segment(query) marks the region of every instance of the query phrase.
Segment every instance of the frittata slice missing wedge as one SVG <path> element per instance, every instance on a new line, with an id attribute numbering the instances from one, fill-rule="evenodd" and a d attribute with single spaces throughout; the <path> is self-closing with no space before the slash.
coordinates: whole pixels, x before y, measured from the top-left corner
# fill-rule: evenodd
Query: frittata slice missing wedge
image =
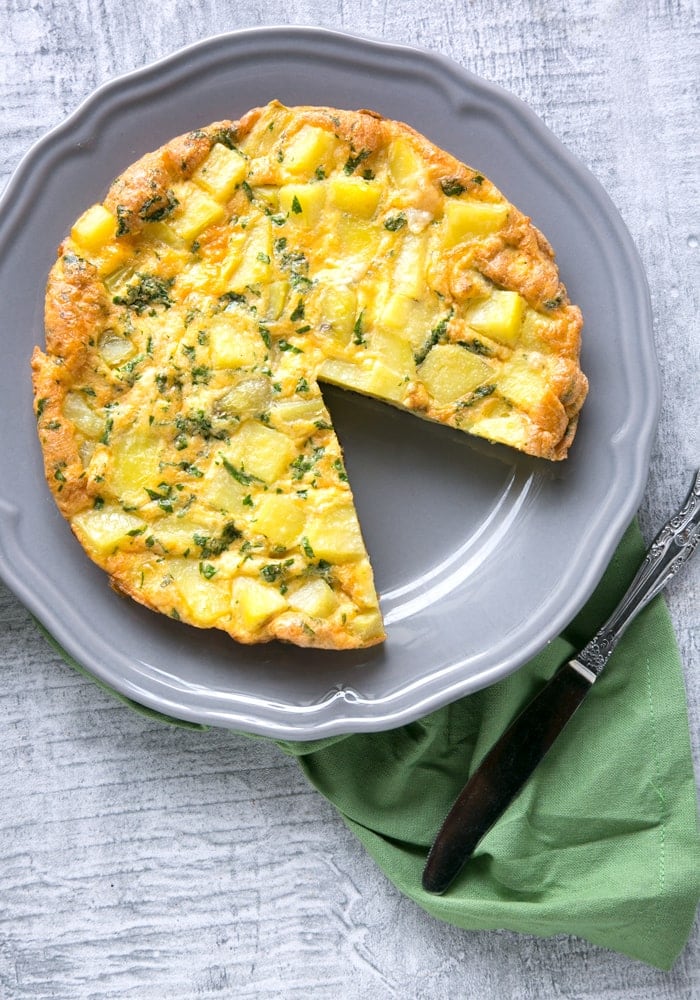
<path id="1" fill-rule="evenodd" d="M 339 445 L 317 384 L 322 379 L 378 398 L 418 415 L 548 459 L 565 457 L 588 386 L 578 364 L 582 315 L 569 302 L 545 238 L 481 174 L 461 164 L 404 125 L 371 113 L 285 107 L 275 101 L 234 123 L 224 122 L 184 135 L 141 159 L 115 181 L 103 203 L 91 206 L 75 223 L 50 274 L 46 299 L 46 351 L 33 354 L 35 405 L 48 482 L 61 511 L 89 555 L 109 573 L 114 586 L 149 607 L 200 627 L 219 627 L 243 643 L 276 638 L 308 646 L 354 648 L 382 641 L 384 635 L 378 601 Z"/>

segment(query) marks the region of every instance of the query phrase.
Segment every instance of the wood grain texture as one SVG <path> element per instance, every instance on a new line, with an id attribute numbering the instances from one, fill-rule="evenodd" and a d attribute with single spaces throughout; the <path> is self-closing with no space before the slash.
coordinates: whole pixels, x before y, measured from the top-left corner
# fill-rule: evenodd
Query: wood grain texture
<path id="1" fill-rule="evenodd" d="M 568 936 L 545 940 L 502 932 L 465 933 L 433 921 L 389 885 L 323 799 L 307 786 L 294 763 L 269 745 L 218 731 L 203 733 L 172 729 L 128 711 L 70 669 L 49 649 L 24 607 L 0 584 L 0 998 L 186 1000 L 209 996 L 330 1000 L 468 998 L 689 999 L 700 995 L 700 934 L 697 930 L 673 971 L 666 975 Z M 445 0 L 331 0 L 321 11 L 307 0 L 261 1 L 234 8 L 223 0 L 71 0 L 4 0 L 0 25 L 0 188 L 32 142 L 59 121 L 100 83 L 211 34 L 244 26 L 285 23 L 312 24 L 433 48 L 523 98 L 554 132 L 598 177 L 621 212 L 641 253 L 650 284 L 665 399 L 640 519 L 647 539 L 677 504 L 700 458 L 698 433 L 700 181 L 697 120 L 700 11 L 695 0 L 480 0 L 459 4 Z M 700 758 L 700 563 L 699 559 L 668 598 L 686 670 L 695 758 Z"/>

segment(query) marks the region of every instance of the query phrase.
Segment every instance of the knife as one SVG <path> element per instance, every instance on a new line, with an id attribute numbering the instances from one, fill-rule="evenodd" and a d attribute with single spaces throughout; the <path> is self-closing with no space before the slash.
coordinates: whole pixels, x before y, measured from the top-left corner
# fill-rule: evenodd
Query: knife
<path id="1" fill-rule="evenodd" d="M 700 469 L 696 472 L 693 485 L 682 507 L 662 528 L 647 551 L 644 560 L 627 591 L 611 616 L 581 651 L 561 667 L 515 720 L 487 754 L 468 781 L 449 812 L 430 850 L 422 878 L 423 889 L 439 895 L 447 890 L 480 841 L 516 797 L 578 708 L 603 670 L 622 635 L 633 619 L 668 583 L 689 559 L 700 543 Z"/>

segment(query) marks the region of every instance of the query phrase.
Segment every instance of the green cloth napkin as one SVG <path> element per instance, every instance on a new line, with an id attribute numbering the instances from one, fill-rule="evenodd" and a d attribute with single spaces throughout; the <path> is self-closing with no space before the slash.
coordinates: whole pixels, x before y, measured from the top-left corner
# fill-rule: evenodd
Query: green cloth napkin
<path id="1" fill-rule="evenodd" d="M 589 639 L 618 602 L 644 556 L 645 547 L 636 524 L 628 529 L 605 575 L 590 601 L 563 634 L 528 664 L 506 679 L 399 729 L 305 744 L 279 743 L 286 752 L 295 755 L 310 782 L 329 799 L 390 880 L 433 916 L 468 930 L 505 929 L 539 935 L 567 933 L 668 970 L 687 941 L 700 895 L 700 844 L 682 668 L 666 606 L 659 597 L 633 623 L 598 682 L 517 800 L 481 842 L 470 862 L 444 897 L 428 894 L 420 885 L 428 848 L 448 810 L 472 771 L 507 725 L 557 668 Z"/>
<path id="2" fill-rule="evenodd" d="M 618 602 L 643 557 L 645 546 L 635 523 L 626 533 L 596 593 L 564 633 L 528 664 L 503 681 L 398 729 L 299 743 L 275 740 L 286 753 L 296 756 L 307 778 L 335 807 L 391 882 L 433 916 L 466 930 L 505 929 L 538 935 L 569 934 L 668 970 L 687 941 L 700 895 L 700 838 L 682 669 L 666 606 L 659 597 L 633 623 L 600 679 L 518 799 L 485 837 L 455 883 L 443 897 L 425 893 L 420 883 L 428 849 L 447 811 L 471 772 L 509 723 L 561 663 L 587 641 Z"/>

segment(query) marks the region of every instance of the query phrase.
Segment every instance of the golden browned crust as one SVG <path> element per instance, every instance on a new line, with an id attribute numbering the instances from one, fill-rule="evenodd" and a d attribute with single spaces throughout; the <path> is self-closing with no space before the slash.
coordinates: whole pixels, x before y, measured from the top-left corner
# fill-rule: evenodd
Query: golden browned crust
<path id="1" fill-rule="evenodd" d="M 413 368 L 401 393 L 349 384 L 423 416 L 510 445 L 532 455 L 559 461 L 567 456 L 588 387 L 579 365 L 582 318 L 579 308 L 570 303 L 547 239 L 486 178 L 438 148 L 413 129 L 368 110 L 354 112 L 322 107 L 285 108 L 277 102 L 255 109 L 236 122 L 222 121 L 178 137 L 134 163 L 111 186 L 102 205 L 116 219 L 116 233 L 109 244 L 84 253 L 72 237 L 62 243 L 46 287 L 46 351 L 35 349 L 32 361 L 35 406 L 47 481 L 57 503 L 90 555 L 105 568 L 115 589 L 164 614 L 175 614 L 194 625 L 222 627 L 242 643 L 278 638 L 301 645 L 350 648 L 382 641 L 381 629 L 360 626 L 363 613 L 375 602 L 368 563 L 334 566 L 332 584 L 345 601 L 359 601 L 354 634 L 338 621 L 310 616 L 292 606 L 281 609 L 255 629 L 244 628 L 229 616 L 207 622 L 175 600 L 167 586 L 144 588 L 144 576 L 157 575 L 162 553 L 142 554 L 142 529 L 132 529 L 112 552 L 92 550 L 77 517 L 103 502 L 103 481 L 113 474 L 110 434 L 124 441 L 129 433 L 119 403 L 151 407 L 158 393 L 142 390 L 153 374 L 136 384 L 123 369 L 106 366 L 99 357 L 99 341 L 133 320 L 141 354 L 155 353 L 153 364 L 164 365 L 167 351 L 157 341 L 153 352 L 143 348 L 151 310 L 126 307 L 123 290 L 117 295 L 104 284 L 123 266 L 138 276 L 145 260 L 173 295 L 173 312 L 197 306 L 202 296 L 191 280 L 187 294 L 178 290 L 181 270 L 199 252 L 210 267 L 213 302 L 226 286 L 216 284 L 230 259 L 233 227 L 242 242 L 246 237 L 237 220 L 251 216 L 252 187 L 263 192 L 278 185 L 283 152 L 304 129 L 322 129 L 336 140 L 328 170 L 355 176 L 360 164 L 372 164 L 398 141 L 405 142 L 421 161 L 421 181 L 394 190 L 385 184 L 385 219 L 418 220 L 417 227 L 438 223 L 452 194 L 469 205 L 507 206 L 504 222 L 491 231 L 426 254 L 426 286 L 443 311 L 426 348 L 413 346 L 419 373 L 432 344 L 457 345 L 481 355 L 494 380 L 455 401 L 435 398 Z M 191 183 L 217 144 L 235 150 L 249 142 L 255 149 L 245 183 L 238 183 L 225 199 L 225 211 L 211 221 L 196 239 L 175 237 L 167 227 L 178 206 L 177 192 Z M 516 294 L 527 319 L 516 347 L 508 340 L 474 335 L 469 308 L 495 291 Z M 309 257 L 336 259 L 344 247 L 336 232 L 313 227 L 296 233 L 296 247 Z M 105 415 L 105 429 L 97 436 L 65 413 L 67 400 L 81 394 L 89 403 L 88 411 Z M 307 349 L 309 379 L 325 377 L 318 365 L 325 349 L 321 332 L 311 331 Z M 335 345 L 329 357 L 347 363 L 355 342 L 362 345 L 363 308 L 355 322 L 355 337 L 344 353 Z M 317 445 L 338 463 L 341 455 L 330 428 Z M 364 267 L 366 285 L 379 281 L 393 250 L 379 268 L 369 258 Z M 162 222 L 169 233 L 163 254 L 152 250 Z M 134 434 L 148 434 L 136 415 Z M 162 451 L 161 467 L 177 465 Z M 167 320 L 168 294 L 164 292 L 163 324 Z"/>

